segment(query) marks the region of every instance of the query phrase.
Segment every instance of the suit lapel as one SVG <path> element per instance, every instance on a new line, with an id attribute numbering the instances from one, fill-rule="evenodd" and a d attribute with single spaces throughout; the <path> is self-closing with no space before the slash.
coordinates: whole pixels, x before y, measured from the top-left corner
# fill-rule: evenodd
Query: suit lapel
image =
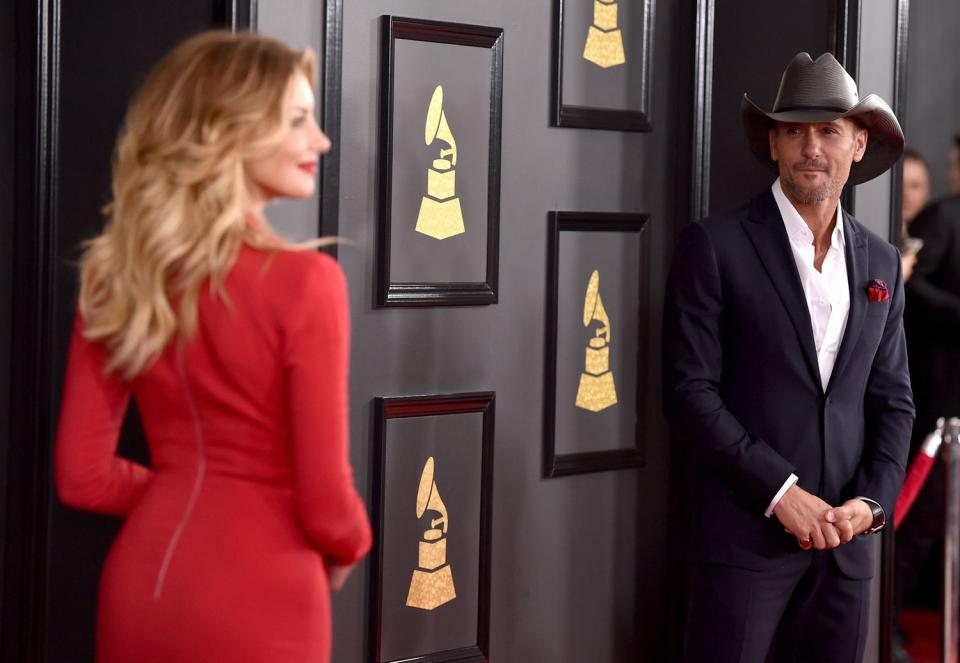
<path id="1" fill-rule="evenodd" d="M 864 237 L 858 230 L 847 213 L 843 211 L 844 227 L 846 241 L 845 254 L 850 295 L 850 308 L 847 323 L 827 390 L 835 382 L 834 378 L 843 371 L 861 334 L 867 307 L 866 295 L 861 286 L 867 281 L 868 257 L 867 245 Z"/>
<path id="2" fill-rule="evenodd" d="M 795 328 L 804 358 L 817 386 L 822 385 L 816 353 L 811 320 L 799 275 L 783 222 L 771 191 L 769 189 L 752 201 L 747 220 L 741 223 L 761 260 Z"/>

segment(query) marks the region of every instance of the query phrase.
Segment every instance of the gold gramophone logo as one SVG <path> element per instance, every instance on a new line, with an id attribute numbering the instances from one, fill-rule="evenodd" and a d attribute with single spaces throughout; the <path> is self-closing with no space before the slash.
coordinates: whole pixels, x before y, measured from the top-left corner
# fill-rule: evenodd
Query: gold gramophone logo
<path id="1" fill-rule="evenodd" d="M 610 322 L 599 293 L 599 272 L 594 270 L 589 279 L 584 303 L 582 323 L 584 327 L 589 327 L 594 322 L 598 323 L 585 351 L 585 370 L 581 375 L 576 400 L 576 406 L 593 412 L 598 412 L 618 403 L 613 373 L 609 366 L 609 347 L 611 340 Z"/>
<path id="2" fill-rule="evenodd" d="M 428 511 L 436 513 L 439 517 L 429 519 L 430 527 L 424 531 L 422 539 L 419 543 L 418 567 L 413 572 L 406 602 L 406 606 L 428 610 L 432 610 L 456 598 L 456 594 L 451 567 L 446 560 L 446 536 L 448 528 L 448 516 L 446 508 L 440 497 L 434 477 L 434 459 L 431 455 L 426 461 L 422 472 L 417 495 L 416 510 L 418 520 Z"/>
<path id="3" fill-rule="evenodd" d="M 455 194 L 456 165 L 458 152 L 456 142 L 449 127 L 443 108 L 443 87 L 439 84 L 435 89 L 428 108 L 424 136 L 426 145 L 430 146 L 437 140 L 447 145 L 440 149 L 439 158 L 433 160 L 432 165 L 427 172 L 427 195 L 423 196 L 415 229 L 418 232 L 440 240 L 463 233 L 465 230 L 459 198 Z"/>
<path id="4" fill-rule="evenodd" d="M 622 34 L 618 26 L 618 3 L 614 0 L 594 0 L 594 14 L 593 23 L 589 28 L 583 54 L 585 59 L 603 68 L 607 68 L 620 65 L 625 63 L 625 57 Z"/>

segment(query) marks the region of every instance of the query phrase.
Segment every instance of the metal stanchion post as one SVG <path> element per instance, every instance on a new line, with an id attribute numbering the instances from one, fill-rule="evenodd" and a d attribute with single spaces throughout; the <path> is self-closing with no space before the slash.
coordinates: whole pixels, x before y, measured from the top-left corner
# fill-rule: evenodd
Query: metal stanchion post
<path id="1" fill-rule="evenodd" d="M 946 428 L 943 453 L 946 464 L 946 513 L 943 567 L 943 637 L 942 650 L 944 663 L 960 663 L 958 656 L 958 636 L 960 636 L 960 597 L 960 418 L 951 418 Z"/>

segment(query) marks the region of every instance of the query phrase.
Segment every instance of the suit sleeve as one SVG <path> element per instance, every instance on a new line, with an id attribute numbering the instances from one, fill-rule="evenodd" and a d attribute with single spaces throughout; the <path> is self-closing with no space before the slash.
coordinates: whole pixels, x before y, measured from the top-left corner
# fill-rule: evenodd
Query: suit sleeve
<path id="1" fill-rule="evenodd" d="M 937 284 L 936 275 L 942 268 L 950 253 L 951 243 L 956 239 L 951 236 L 953 227 L 944 216 L 945 212 L 940 204 L 925 209 L 912 225 L 912 231 L 925 242 L 917 257 L 917 262 L 906 288 L 910 301 L 911 310 L 916 309 L 926 323 L 947 327 L 956 332 L 960 332 L 960 296 L 953 292 Z"/>
<path id="2" fill-rule="evenodd" d="M 898 258 L 896 284 L 884 329 L 867 381 L 864 406 L 865 428 L 865 451 L 856 477 L 853 494 L 865 496 L 878 502 L 884 510 L 888 522 L 892 522 L 894 505 L 903 482 L 914 418 L 914 411 L 902 317 L 904 308 L 904 288 L 902 278 L 902 264 Z"/>
<path id="3" fill-rule="evenodd" d="M 664 316 L 663 346 L 664 405 L 667 418 L 674 432 L 691 446 L 699 457 L 725 480 L 728 486 L 761 514 L 796 468 L 762 440 L 750 435 L 726 406 L 720 394 L 723 351 L 721 333 L 722 317 L 725 309 L 720 275 L 716 256 L 708 235 L 700 222 L 693 222 L 685 228 L 679 240 L 668 280 Z"/>
<path id="4" fill-rule="evenodd" d="M 311 266 L 287 332 L 285 365 L 296 500 L 300 522 L 308 538 L 329 564 L 352 565 L 370 549 L 372 535 L 363 501 L 355 490 L 352 471 L 349 461 L 348 410 L 349 313 L 345 279 L 339 265 L 329 257 L 322 255 Z"/>
<path id="5" fill-rule="evenodd" d="M 120 430 L 129 400 L 130 393 L 128 383 L 115 374 L 105 374 L 106 353 L 100 345 L 83 338 L 83 323 L 78 313 L 72 329 L 54 457 L 54 478 L 59 497 L 66 506 L 117 516 L 126 516 L 153 475 L 151 470 L 135 462 L 119 457 L 116 453 Z"/>

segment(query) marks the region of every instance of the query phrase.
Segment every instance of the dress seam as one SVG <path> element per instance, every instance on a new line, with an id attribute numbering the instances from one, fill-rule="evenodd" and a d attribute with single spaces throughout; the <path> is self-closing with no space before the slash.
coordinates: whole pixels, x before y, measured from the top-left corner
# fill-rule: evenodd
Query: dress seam
<path id="1" fill-rule="evenodd" d="M 192 492 L 182 515 L 172 535 L 159 570 L 153 594 L 153 601 L 159 601 L 170 565 L 181 536 L 191 516 L 199 497 L 206 471 L 205 442 L 199 415 L 187 377 L 182 354 L 182 348 L 178 348 L 176 357 L 178 371 L 184 390 L 194 428 L 194 434 L 198 455 L 197 472 Z"/>

